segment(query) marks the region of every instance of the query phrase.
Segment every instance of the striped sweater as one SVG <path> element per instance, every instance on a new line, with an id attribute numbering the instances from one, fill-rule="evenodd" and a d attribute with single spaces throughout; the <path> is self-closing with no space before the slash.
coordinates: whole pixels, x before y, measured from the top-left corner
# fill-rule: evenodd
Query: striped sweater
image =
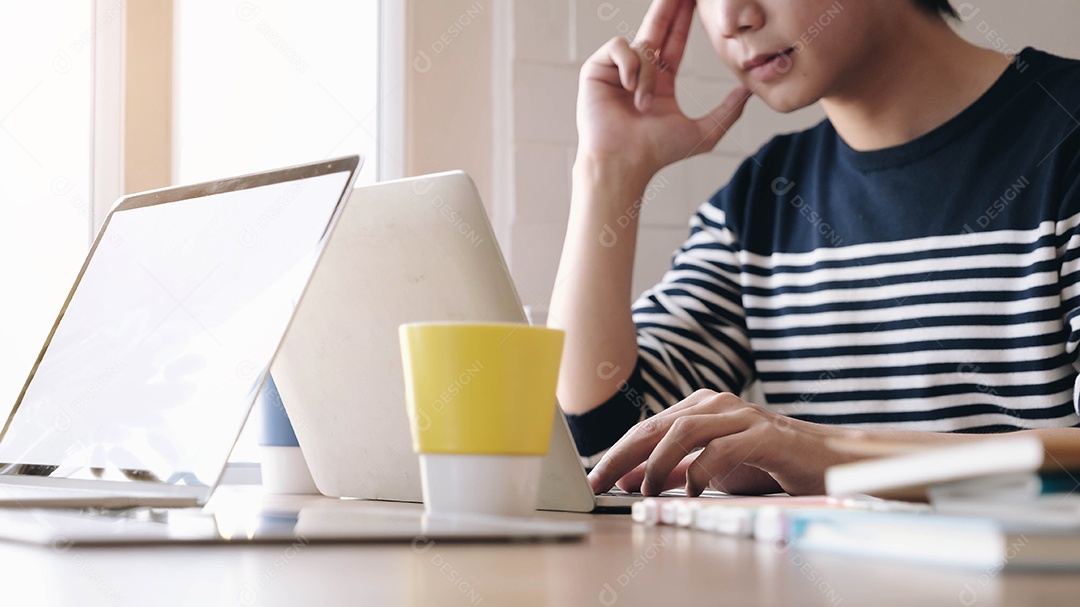
<path id="1" fill-rule="evenodd" d="M 961 432 L 994 432 L 1080 425 L 1076 407 L 1080 325 L 1080 63 L 1027 48 L 979 100 L 942 126 L 908 144 L 862 153 L 846 145 L 827 120 L 808 131 L 776 137 L 743 163 L 728 185 L 705 203 L 691 221 L 689 236 L 660 283 L 643 294 L 632 308 L 640 350 L 635 370 L 611 399 L 587 414 L 567 416 L 582 456 L 603 452 L 633 424 L 701 388 L 740 393 L 751 381 L 760 380 L 766 408 L 803 420 L 860 427 Z"/>

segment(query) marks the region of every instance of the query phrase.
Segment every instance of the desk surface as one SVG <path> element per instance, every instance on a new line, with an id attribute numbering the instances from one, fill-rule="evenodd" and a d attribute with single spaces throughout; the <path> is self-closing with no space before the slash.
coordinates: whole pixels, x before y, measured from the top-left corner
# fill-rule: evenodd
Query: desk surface
<path id="1" fill-rule="evenodd" d="M 1080 575 L 1008 574 L 935 568 L 808 553 L 683 529 L 635 525 L 624 515 L 550 514 L 551 518 L 591 520 L 595 531 L 581 542 L 536 544 L 331 545 L 181 546 L 52 549 L 0 542 L 0 577 L 4 604 L 197 606 L 240 605 L 321 607 L 325 605 L 579 605 L 878 605 L 981 605 L 1075 605 L 1080 594 Z M 420 507 L 401 504 L 392 507 L 407 509 Z"/>

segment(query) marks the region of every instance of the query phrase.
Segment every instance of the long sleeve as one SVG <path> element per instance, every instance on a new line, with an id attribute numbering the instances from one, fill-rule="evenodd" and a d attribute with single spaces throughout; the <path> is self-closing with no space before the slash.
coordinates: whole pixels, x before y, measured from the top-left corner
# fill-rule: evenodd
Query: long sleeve
<path id="1" fill-rule="evenodd" d="M 691 236 L 673 258 L 673 265 L 658 285 L 643 294 L 633 307 L 633 317 L 638 330 L 639 360 L 638 366 L 646 404 L 651 411 L 657 412 L 701 388 L 735 392 L 741 391 L 754 371 L 741 299 L 740 270 L 737 258 L 738 244 L 726 225 L 724 211 L 706 203 L 691 222 Z"/>
<path id="2" fill-rule="evenodd" d="M 1059 282 L 1061 305 L 1067 335 L 1066 352 L 1072 362 L 1074 368 L 1080 371 L 1080 157 L 1077 157 L 1069 170 L 1064 173 L 1072 180 L 1064 189 L 1064 202 L 1057 226 L 1057 233 L 1062 251 Z M 1080 415 L 1080 374 L 1074 382 L 1073 404 Z"/>
<path id="3" fill-rule="evenodd" d="M 637 328 L 638 360 L 631 376 L 611 399 L 586 414 L 567 416 L 581 456 L 594 456 L 610 447 L 635 423 L 676 403 L 697 389 L 740 392 L 754 373 L 742 302 L 737 237 L 727 226 L 725 213 L 715 202 L 703 204 L 690 223 L 690 236 L 672 258 L 672 265 L 660 282 L 641 296 L 633 306 L 633 319 Z"/>

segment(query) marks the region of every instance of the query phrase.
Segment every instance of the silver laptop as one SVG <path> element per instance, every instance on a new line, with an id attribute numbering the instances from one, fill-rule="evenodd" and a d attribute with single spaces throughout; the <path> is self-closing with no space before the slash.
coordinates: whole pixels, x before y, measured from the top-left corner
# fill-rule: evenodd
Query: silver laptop
<path id="1" fill-rule="evenodd" d="M 203 505 L 219 478 L 313 270 L 355 180 L 361 158 L 351 157 L 189 186 L 167 188 L 121 198 L 110 211 L 8 419 L 0 431 L 0 507 L 102 507 Z"/>
<path id="2" fill-rule="evenodd" d="M 526 316 L 471 178 L 460 171 L 355 188 L 272 370 L 274 378 L 319 491 L 330 496 L 418 502 L 422 499 L 418 458 L 411 450 L 397 329 L 400 324 L 416 321 L 481 321 L 526 322 Z M 634 498 L 593 495 L 564 418 L 556 414 L 549 452 L 544 463 L 539 504 L 540 509 L 585 512 L 601 507 L 627 508 Z"/>

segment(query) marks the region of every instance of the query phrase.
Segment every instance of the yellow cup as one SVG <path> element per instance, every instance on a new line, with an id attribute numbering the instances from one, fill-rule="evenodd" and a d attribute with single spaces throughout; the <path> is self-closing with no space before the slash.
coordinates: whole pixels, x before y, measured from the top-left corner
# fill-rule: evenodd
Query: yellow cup
<path id="1" fill-rule="evenodd" d="M 556 404 L 555 391 L 564 336 L 562 331 L 514 324 L 415 323 L 401 326 L 399 332 L 402 350 L 408 412 L 411 420 L 414 450 L 418 453 L 445 453 L 523 455 L 542 455 L 547 452 Z"/>
<path id="2" fill-rule="evenodd" d="M 445 512 L 523 516 L 534 510 L 542 457 L 548 451 L 556 408 L 555 393 L 564 335 L 562 331 L 519 324 L 418 323 L 402 325 L 399 330 L 405 379 L 406 399 L 414 450 L 419 454 L 425 504 L 430 513 Z"/>

